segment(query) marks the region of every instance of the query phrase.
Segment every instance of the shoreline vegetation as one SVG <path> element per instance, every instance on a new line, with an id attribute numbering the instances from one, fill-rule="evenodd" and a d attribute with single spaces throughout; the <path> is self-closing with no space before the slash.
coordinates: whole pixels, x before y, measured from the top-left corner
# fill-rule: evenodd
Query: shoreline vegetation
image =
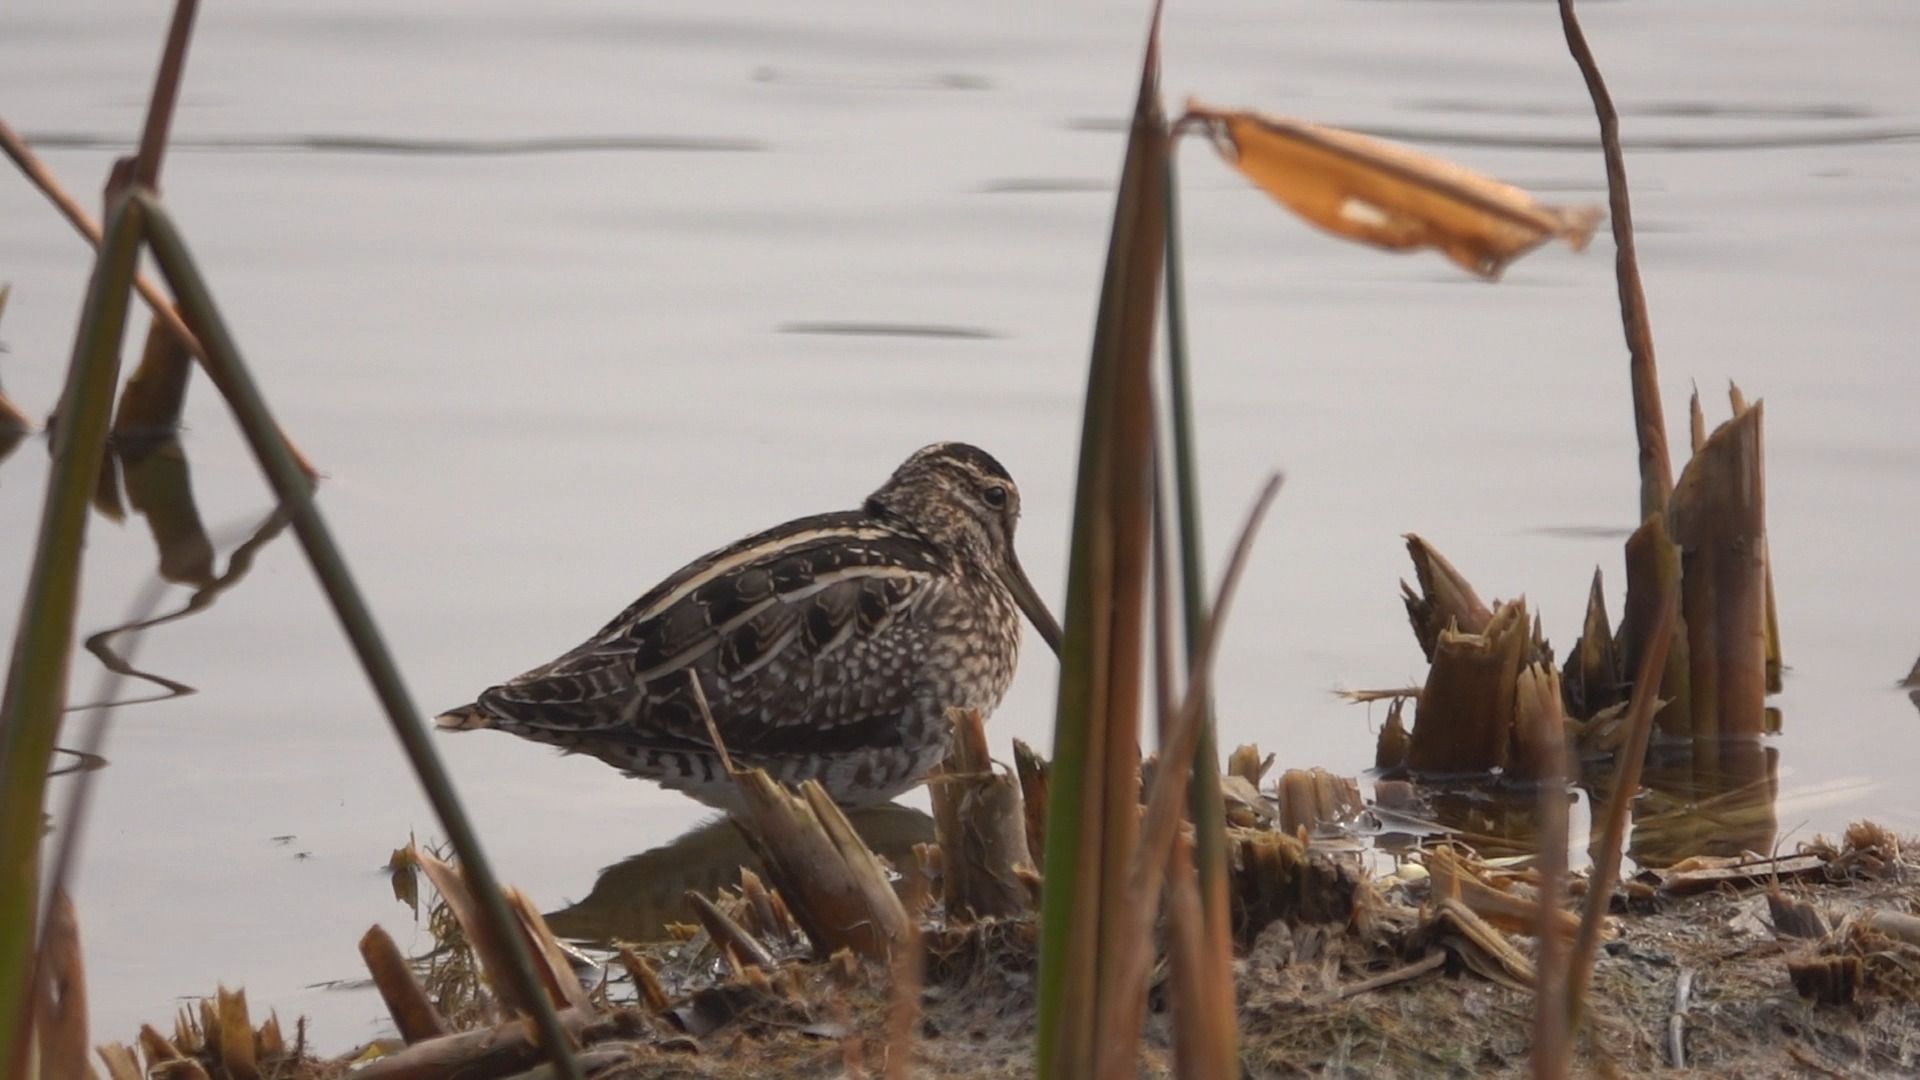
<path id="1" fill-rule="evenodd" d="M 1906 894 L 1913 866 L 1899 839 L 1870 824 L 1775 855 L 1775 757 L 1765 743 L 1784 662 L 1766 539 L 1763 405 L 1730 388 L 1731 419 L 1709 431 L 1697 392 L 1689 405 L 1690 458 L 1674 477 L 1615 109 L 1569 0 L 1558 2 L 1568 47 L 1593 99 L 1603 153 L 1640 482 L 1620 619 L 1610 617 L 1598 567 L 1577 643 L 1560 658 L 1524 597 L 1490 603 L 1424 538 L 1408 536 L 1417 585 L 1402 585 L 1409 619 L 1430 665 L 1423 684 L 1351 695 L 1389 703 L 1371 805 L 1351 778 L 1274 764 L 1254 746 L 1219 753 L 1210 690 L 1214 656 L 1253 536 L 1282 486 L 1277 473 L 1259 491 L 1216 587 L 1204 569 L 1173 140 L 1204 136 L 1243 177 L 1322 231 L 1392 252 L 1432 249 L 1483 280 L 1554 238 L 1583 249 L 1603 216 L 1599 208 L 1553 206 L 1461 166 L 1346 130 L 1194 102 L 1171 120 L 1161 104 L 1158 7 L 1151 17 L 1117 193 L 1088 370 L 1052 758 L 1016 743 L 1011 768 L 996 761 L 978 714 L 957 714 L 954 750 L 932 781 L 932 828 L 883 844 L 812 784 L 791 791 L 750 770 L 732 774 L 748 811 L 732 823 L 751 864 L 687 886 L 650 940 L 578 927 L 582 910 L 545 914 L 497 879 L 313 496 L 321 476 L 274 420 L 157 186 L 197 5 L 178 0 L 136 155 L 117 164 L 97 223 L 3 121 L 0 147 L 98 252 L 66 388 L 50 423 L 53 472 L 0 719 L 6 814 L 0 832 L 0 1077 L 176 1077 L 983 1076 L 1220 1078 L 1300 1072 L 1564 1076 L 1575 1070 L 1842 1073 L 1915 1067 L 1908 1009 L 1920 995 L 1920 923 Z M 153 525 L 164 580 L 195 586 L 194 610 L 246 572 L 246 553 L 291 525 L 449 838 L 445 852 L 396 851 L 395 890 L 419 915 L 419 877 L 430 883 L 431 954 L 409 959 L 375 926 L 360 947 L 398 1034 L 329 1060 L 226 988 L 130 1044 L 91 1041 L 77 916 L 65 890 L 94 773 L 83 773 L 45 851 L 46 781 L 60 738 L 89 510 L 123 516 L 128 504 Z M 232 409 L 281 505 L 221 574 L 185 491 L 178 415 L 196 366 Z M 133 296 L 152 312 L 148 345 L 114 404 Z M 1569 873 L 1570 805 L 1582 792 L 1593 815 L 1586 874 Z M 163 622 L 148 613 L 87 643 L 118 677 L 140 674 L 104 640 Z M 31 425 L 0 397 L 0 458 Z M 108 716 L 95 709 L 77 744 L 97 749 Z M 1159 753 L 1140 756 L 1149 720 Z"/>

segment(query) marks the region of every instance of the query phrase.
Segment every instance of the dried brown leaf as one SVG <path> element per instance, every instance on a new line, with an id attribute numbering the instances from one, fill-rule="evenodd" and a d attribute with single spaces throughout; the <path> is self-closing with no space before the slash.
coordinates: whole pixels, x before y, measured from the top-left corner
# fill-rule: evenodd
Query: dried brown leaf
<path id="1" fill-rule="evenodd" d="M 1434 248 L 1465 269 L 1488 280 L 1497 278 L 1509 262 L 1550 239 L 1563 238 L 1576 250 L 1584 248 L 1604 213 L 1596 206 L 1564 207 L 1540 203 L 1522 190 L 1452 163 L 1368 136 L 1297 120 L 1242 111 L 1212 109 L 1189 101 L 1186 119 L 1204 123 L 1221 155 L 1257 185 L 1311 223 L 1336 235 L 1395 251 Z"/>

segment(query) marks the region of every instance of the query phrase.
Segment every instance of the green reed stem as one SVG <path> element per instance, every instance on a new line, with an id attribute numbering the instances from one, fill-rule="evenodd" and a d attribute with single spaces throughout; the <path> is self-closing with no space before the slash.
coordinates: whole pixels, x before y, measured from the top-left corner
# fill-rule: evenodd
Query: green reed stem
<path id="1" fill-rule="evenodd" d="M 313 500 L 311 488 L 247 368 L 177 228 L 162 206 L 143 194 L 139 202 L 148 215 L 150 247 L 189 324 L 200 331 L 212 371 L 276 494 L 291 513 L 293 526 L 417 776 L 448 835 L 496 939 L 503 944 L 511 961 L 509 976 L 532 1009 L 543 1046 L 562 1075 L 576 1079 L 582 1075 L 565 1032 L 537 975 L 520 931 L 468 819 L 371 614 Z"/>
<path id="2" fill-rule="evenodd" d="M 1115 1061 L 1130 1074 L 1136 1068 L 1138 1023 L 1145 1001 L 1127 993 L 1112 973 L 1126 968 L 1128 950 L 1150 948 L 1151 942 L 1130 940 L 1130 870 L 1139 824 L 1139 732 L 1150 539 L 1153 420 L 1151 357 L 1156 334 L 1164 203 L 1156 187 L 1163 181 L 1167 133 L 1159 102 L 1158 9 L 1149 36 L 1113 217 L 1091 353 L 1076 491 L 1048 806 L 1036 1019 L 1036 1074 L 1045 1080 L 1093 1076 L 1099 1061 Z"/>
<path id="3" fill-rule="evenodd" d="M 129 299 L 142 234 L 143 208 L 123 197 L 110 207 L 104 238 L 82 310 L 74 352 L 53 435 L 53 458 L 33 562 L 0 711 L 0 1075 L 16 1076 L 24 1069 L 31 1037 L 31 984 L 38 897 L 38 866 L 47 775 L 61 722 L 73 636 L 89 503 L 103 464 Z"/>
<path id="4" fill-rule="evenodd" d="M 1175 142 L 1166 152 L 1165 213 L 1166 232 L 1164 273 L 1170 426 L 1181 568 L 1185 657 L 1190 667 L 1194 662 L 1209 618 L 1201 537 L 1200 500 L 1188 358 Z M 1215 960 L 1231 969 L 1230 940 L 1224 920 L 1228 919 L 1225 821 L 1215 717 L 1210 686 L 1203 686 L 1203 718 L 1195 744 L 1189 796 L 1195 835 L 1194 857 L 1204 913 L 1210 923 L 1205 939 L 1216 951 L 1228 952 Z"/>

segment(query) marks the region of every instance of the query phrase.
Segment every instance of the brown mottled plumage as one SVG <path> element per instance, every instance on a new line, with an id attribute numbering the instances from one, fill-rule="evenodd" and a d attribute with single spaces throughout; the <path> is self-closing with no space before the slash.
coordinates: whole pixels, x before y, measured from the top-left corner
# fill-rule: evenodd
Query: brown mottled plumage
<path id="1" fill-rule="evenodd" d="M 1060 632 L 1020 567 L 1012 544 L 1021 501 L 1009 474 L 990 454 L 964 443 L 939 443 L 915 452 L 859 510 L 803 518 L 754 535 L 699 559 L 658 584 L 581 646 L 436 718 L 445 729 L 495 728 L 596 758 L 715 806 L 731 806 L 733 790 L 694 697 L 691 680 L 699 678 L 722 742 L 737 767 L 760 767 L 786 783 L 818 778 L 834 798 L 849 805 L 884 801 L 919 782 L 943 755 L 949 739 L 948 708 L 994 709 L 1004 694 L 1017 663 L 1023 610 L 1057 651 Z"/>

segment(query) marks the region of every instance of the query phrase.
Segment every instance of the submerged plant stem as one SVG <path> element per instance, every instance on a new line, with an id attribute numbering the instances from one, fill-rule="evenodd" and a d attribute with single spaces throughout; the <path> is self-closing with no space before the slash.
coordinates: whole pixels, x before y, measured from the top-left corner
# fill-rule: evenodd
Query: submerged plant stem
<path id="1" fill-rule="evenodd" d="M 552 1008 L 497 881 L 396 666 L 330 532 L 313 502 L 312 490 L 253 381 L 179 233 L 164 209 L 146 194 L 135 197 L 147 215 L 151 248 L 189 321 L 202 328 L 211 369 L 277 496 L 288 507 L 294 528 L 416 774 L 459 857 L 487 921 L 502 942 L 517 989 L 531 1009 L 543 1047 L 563 1076 L 580 1077 L 569 1037 Z"/>

